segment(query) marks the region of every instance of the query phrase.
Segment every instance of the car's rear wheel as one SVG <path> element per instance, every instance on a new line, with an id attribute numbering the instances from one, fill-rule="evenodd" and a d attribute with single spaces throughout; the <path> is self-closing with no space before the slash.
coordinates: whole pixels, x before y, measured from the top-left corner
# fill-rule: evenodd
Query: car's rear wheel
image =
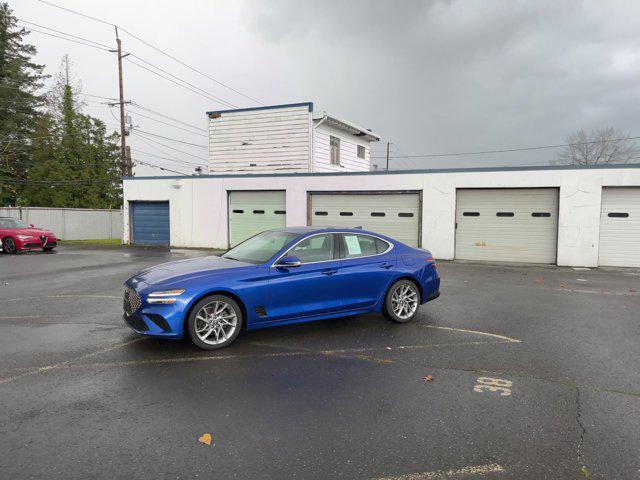
<path id="1" fill-rule="evenodd" d="M 3 242 L 3 249 L 5 253 L 10 254 L 14 254 L 17 252 L 17 248 L 14 240 L 10 237 L 6 237 Z"/>
<path id="2" fill-rule="evenodd" d="M 390 287 L 385 298 L 385 305 L 383 311 L 384 315 L 391 320 L 398 323 L 406 323 L 411 321 L 415 316 L 420 305 L 420 293 L 416 285 L 412 282 L 408 280 L 399 280 Z"/>
<path id="3" fill-rule="evenodd" d="M 244 320 L 240 306 L 232 299 L 224 295 L 213 295 L 200 300 L 192 309 L 188 319 L 188 332 L 194 344 L 200 348 L 210 350 L 223 348 L 231 344 L 239 335 Z"/>

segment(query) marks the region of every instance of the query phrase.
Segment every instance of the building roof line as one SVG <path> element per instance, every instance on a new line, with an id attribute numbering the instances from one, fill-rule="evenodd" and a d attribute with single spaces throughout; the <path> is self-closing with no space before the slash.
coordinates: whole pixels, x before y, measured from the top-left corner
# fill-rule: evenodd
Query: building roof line
<path id="1" fill-rule="evenodd" d="M 155 176 L 133 177 L 121 177 L 125 180 L 175 179 L 196 179 L 219 178 L 253 178 L 276 177 L 309 177 L 342 176 L 373 175 L 426 174 L 480 172 L 540 171 L 545 170 L 551 170 L 555 171 L 570 170 L 615 169 L 640 169 L 640 163 L 630 163 L 628 164 L 575 165 L 522 166 L 498 167 L 485 167 L 425 169 L 380 171 L 345 172 L 297 173 L 254 173 L 232 174 L 206 175 L 180 176 Z"/>
<path id="2" fill-rule="evenodd" d="M 255 107 L 251 107 L 232 109 L 209 111 L 206 112 L 207 115 L 228 113 L 237 112 L 241 112 L 261 110 L 276 109 L 284 108 L 295 107 L 307 106 L 309 112 L 313 112 L 313 102 L 302 102 L 300 103 L 281 104 L 275 105 L 271 105 Z"/>

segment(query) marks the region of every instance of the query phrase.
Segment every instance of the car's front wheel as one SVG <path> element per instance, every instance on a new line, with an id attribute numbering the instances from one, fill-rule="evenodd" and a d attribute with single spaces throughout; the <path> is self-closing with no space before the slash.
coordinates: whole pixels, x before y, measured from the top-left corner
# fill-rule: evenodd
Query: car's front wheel
<path id="1" fill-rule="evenodd" d="M 190 336 L 194 344 L 202 349 L 211 350 L 223 348 L 231 344 L 239 335 L 244 321 L 241 308 L 234 300 L 224 295 L 212 295 L 201 300 L 196 304 L 189 315 L 187 327 Z"/>
<path id="2" fill-rule="evenodd" d="M 14 240 L 10 237 L 6 237 L 3 242 L 3 249 L 5 253 L 10 254 L 14 254 L 17 252 L 17 248 Z"/>
<path id="3" fill-rule="evenodd" d="M 415 316 L 418 310 L 420 303 L 420 292 L 414 283 L 408 280 L 399 280 L 392 285 L 389 289 L 386 296 L 383 312 L 387 318 L 398 323 L 406 323 L 412 320 Z"/>

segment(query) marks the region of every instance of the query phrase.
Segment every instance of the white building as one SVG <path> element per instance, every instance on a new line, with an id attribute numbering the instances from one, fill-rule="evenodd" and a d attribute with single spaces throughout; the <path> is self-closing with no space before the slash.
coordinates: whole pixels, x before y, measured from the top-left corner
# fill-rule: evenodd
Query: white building
<path id="1" fill-rule="evenodd" d="M 640 266 L 640 164 L 577 167 L 563 166 L 454 169 L 376 172 L 317 173 L 321 163 L 306 165 L 296 158 L 291 167 L 295 173 L 267 173 L 248 175 L 246 171 L 197 177 L 138 177 L 124 180 L 124 241 L 128 243 L 153 243 L 184 247 L 226 248 L 259 231 L 286 226 L 315 225 L 361 226 L 390 236 L 406 243 L 430 249 L 436 258 L 543 263 L 571 266 Z M 275 165 L 264 165 L 265 171 L 273 171 Z M 218 163 L 211 161 L 215 173 Z M 246 164 L 262 162 L 249 159 Z M 285 156 L 278 161 L 286 165 Z"/>
<path id="2" fill-rule="evenodd" d="M 368 130 L 324 112 L 314 112 L 312 102 L 207 112 L 209 119 L 209 173 L 298 173 L 371 171 L 370 143 L 380 140 L 379 136 Z"/>

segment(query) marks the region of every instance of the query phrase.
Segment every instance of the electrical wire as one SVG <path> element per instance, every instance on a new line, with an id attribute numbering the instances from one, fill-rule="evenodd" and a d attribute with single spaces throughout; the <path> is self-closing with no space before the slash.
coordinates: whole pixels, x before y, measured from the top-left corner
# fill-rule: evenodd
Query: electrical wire
<path id="1" fill-rule="evenodd" d="M 247 95 L 242 92 L 191 66 L 180 60 L 172 55 L 153 45 L 122 27 L 119 27 L 115 24 L 71 9 L 60 6 L 45 0 L 38 0 L 39 2 L 92 20 L 118 28 L 123 32 L 151 48 L 177 62 L 185 67 L 218 84 L 240 95 L 261 105 L 265 105 L 263 103 L 256 99 Z"/>
<path id="2" fill-rule="evenodd" d="M 32 22 L 17 18 L 18 22 L 30 25 L 33 25 L 39 28 L 44 28 L 45 30 L 49 30 L 53 32 L 77 39 L 86 42 L 94 44 L 105 49 L 111 50 L 112 48 L 111 46 L 107 45 L 82 37 L 78 36 L 62 31 L 49 27 Z M 30 29 L 31 27 L 27 27 Z"/>
<path id="3" fill-rule="evenodd" d="M 155 137 L 160 138 L 178 143 L 183 144 L 190 146 L 206 149 L 207 147 L 204 145 L 187 142 L 177 139 L 157 134 L 143 130 L 142 130 L 138 128 L 135 130 L 139 133 L 141 133 Z"/>
<path id="4" fill-rule="evenodd" d="M 142 140 L 146 140 L 170 149 L 183 154 L 193 157 L 204 162 L 207 162 L 207 159 L 198 156 L 173 147 L 153 139 L 147 138 L 137 130 L 132 131 L 133 135 Z M 204 166 L 207 163 L 203 163 Z"/>
<path id="5" fill-rule="evenodd" d="M 165 160 L 177 163 L 195 167 L 200 166 L 206 166 L 206 164 L 200 163 L 194 163 L 169 157 L 157 155 L 157 154 L 147 152 L 137 149 L 132 148 L 132 152 L 138 155 L 144 155 L 152 157 L 152 158 Z"/>
<path id="6" fill-rule="evenodd" d="M 97 49 L 105 51 L 112 53 L 109 49 L 88 43 L 86 43 L 76 40 L 47 32 L 29 27 L 29 32 L 35 32 L 47 35 L 79 44 Z"/>
<path id="7" fill-rule="evenodd" d="M 428 154 L 410 155 L 405 155 L 406 158 L 444 157 L 451 156 L 479 155 L 482 154 L 507 153 L 525 151 L 529 151 L 545 149 L 560 148 L 564 147 L 599 143 L 632 140 L 640 139 L 640 136 L 632 136 L 630 137 L 590 141 L 572 143 L 549 145 L 518 148 L 482 151 L 463 152 L 451 153 Z M 382 156 L 371 157 L 374 158 L 387 158 Z"/>
<path id="8" fill-rule="evenodd" d="M 206 136 L 206 133 L 195 132 L 191 130 L 168 123 L 140 113 L 132 111 L 129 109 L 127 109 L 128 113 L 142 117 L 158 123 L 166 125 L 176 129 L 181 130 L 194 135 L 202 136 Z"/>
<path id="9" fill-rule="evenodd" d="M 167 115 L 148 108 L 137 103 L 138 102 L 131 101 L 129 108 L 133 107 L 141 109 L 159 116 L 165 118 L 175 121 L 177 123 L 188 126 L 195 129 L 203 132 L 207 132 L 207 130 L 200 127 L 195 126 L 188 123 Z"/>

